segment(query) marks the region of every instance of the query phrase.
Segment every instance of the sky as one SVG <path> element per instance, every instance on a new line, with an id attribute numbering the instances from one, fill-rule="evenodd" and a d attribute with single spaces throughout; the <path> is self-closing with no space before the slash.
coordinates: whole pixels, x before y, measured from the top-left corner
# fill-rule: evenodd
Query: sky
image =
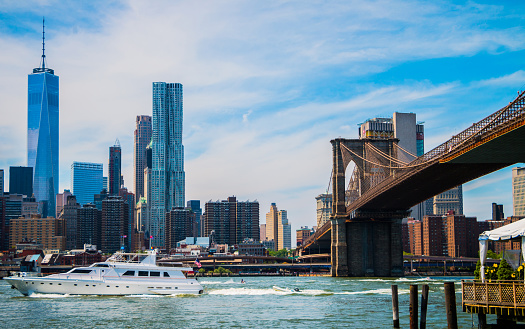
<path id="1" fill-rule="evenodd" d="M 42 17 L 46 20 L 46 63 L 60 78 L 60 191 L 70 188 L 70 168 L 73 161 L 103 163 L 106 176 L 109 150 L 118 138 L 123 152 L 122 168 L 126 187 L 133 190 L 133 137 L 136 115 L 152 115 L 152 81 L 181 82 L 184 87 L 183 144 L 185 148 L 186 200 L 217 201 L 235 195 L 238 200 L 259 201 L 261 224 L 274 201 L 280 210 L 287 210 L 292 230 L 316 224 L 315 197 L 327 191 L 332 165 L 330 140 L 337 137 L 358 138 L 358 124 L 375 117 L 390 117 L 395 112 L 413 112 L 425 127 L 425 153 L 509 103 L 525 85 L 525 3 L 520 1 L 350 1 L 108 1 L 0 0 L 0 168 L 8 172 L 9 166 L 27 166 L 27 75 L 40 65 Z M 491 202 L 503 204 L 505 216 L 512 216 L 512 166 L 463 185 L 464 213 L 482 220 L 491 218 Z"/>

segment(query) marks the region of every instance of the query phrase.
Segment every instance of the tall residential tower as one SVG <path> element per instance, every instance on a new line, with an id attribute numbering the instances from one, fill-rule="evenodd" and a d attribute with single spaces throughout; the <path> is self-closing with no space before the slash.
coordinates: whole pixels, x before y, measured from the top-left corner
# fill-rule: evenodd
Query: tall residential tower
<path id="1" fill-rule="evenodd" d="M 40 67 L 33 69 L 33 73 L 28 75 L 28 120 L 27 143 L 27 166 L 33 168 L 33 190 L 36 200 L 43 203 L 43 216 L 55 217 L 55 197 L 58 192 L 59 174 L 59 77 L 54 74 L 54 70 L 46 67 L 45 44 L 45 33 L 43 24 L 42 54 Z"/>
<path id="2" fill-rule="evenodd" d="M 165 214 L 175 207 L 185 207 L 185 183 L 184 160 L 184 151 L 182 143 L 183 117 L 183 85 L 178 83 L 153 82 L 152 152 L 151 198 L 148 197 L 148 204 L 151 200 L 151 211 L 148 231 L 153 238 L 149 246 L 160 247 L 164 246 L 165 230 Z"/>
<path id="3" fill-rule="evenodd" d="M 144 170 L 146 167 L 146 148 L 151 141 L 152 133 L 152 116 L 140 115 L 136 117 L 136 128 L 134 134 L 134 190 L 137 201 L 138 200 L 145 195 L 144 190 Z"/>
<path id="4" fill-rule="evenodd" d="M 122 157 L 120 144 L 117 138 L 114 146 L 109 147 L 109 154 L 108 177 L 108 183 L 109 191 L 108 191 L 110 195 L 119 195 L 119 191 L 121 186 L 122 181 L 121 174 L 121 165 Z"/>

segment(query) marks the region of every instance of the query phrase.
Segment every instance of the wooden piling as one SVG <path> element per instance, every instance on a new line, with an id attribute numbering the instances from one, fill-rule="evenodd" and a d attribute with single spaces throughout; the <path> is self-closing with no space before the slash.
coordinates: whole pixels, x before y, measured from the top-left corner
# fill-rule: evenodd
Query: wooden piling
<path id="1" fill-rule="evenodd" d="M 429 286 L 426 284 L 422 286 L 421 306 L 421 312 L 420 329 L 426 329 L 426 324 L 427 308 L 428 302 Z"/>
<path id="2" fill-rule="evenodd" d="M 444 285 L 445 301 L 445 305 L 447 316 L 447 324 L 449 329 L 458 329 L 457 320 L 457 313 L 456 306 L 455 291 L 454 282 L 445 282 Z"/>
<path id="3" fill-rule="evenodd" d="M 393 320 L 393 328 L 400 328 L 399 317 L 399 313 L 398 294 L 398 286 L 396 285 L 391 285 L 392 295 L 392 300 Z"/>
<path id="4" fill-rule="evenodd" d="M 410 285 L 410 300 L 409 304 L 410 322 L 410 329 L 417 329 L 418 327 L 418 295 L 418 286 L 416 285 Z"/>

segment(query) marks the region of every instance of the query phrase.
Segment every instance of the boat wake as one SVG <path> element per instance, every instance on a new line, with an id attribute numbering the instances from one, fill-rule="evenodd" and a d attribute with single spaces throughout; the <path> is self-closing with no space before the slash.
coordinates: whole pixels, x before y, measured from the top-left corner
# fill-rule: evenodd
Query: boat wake
<path id="1" fill-rule="evenodd" d="M 238 288 L 230 288 L 228 289 L 219 289 L 211 290 L 207 293 L 210 295 L 226 295 L 230 296 L 235 295 L 288 295 L 310 295 L 314 296 L 325 295 L 333 295 L 333 293 L 322 290 L 302 290 L 298 292 L 286 291 L 277 291 L 271 288 L 265 289 L 260 289 Z"/>

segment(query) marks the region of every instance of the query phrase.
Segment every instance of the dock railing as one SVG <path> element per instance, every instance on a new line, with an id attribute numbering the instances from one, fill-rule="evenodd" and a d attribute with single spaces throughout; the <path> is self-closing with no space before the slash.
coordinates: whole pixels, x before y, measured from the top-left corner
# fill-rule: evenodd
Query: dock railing
<path id="1" fill-rule="evenodd" d="M 490 308 L 504 308 L 525 309 L 525 285 L 523 281 L 513 281 L 483 282 L 476 280 L 462 280 L 462 305 L 464 311 L 472 307 L 479 308 L 485 308 L 486 313 L 491 313 Z"/>

